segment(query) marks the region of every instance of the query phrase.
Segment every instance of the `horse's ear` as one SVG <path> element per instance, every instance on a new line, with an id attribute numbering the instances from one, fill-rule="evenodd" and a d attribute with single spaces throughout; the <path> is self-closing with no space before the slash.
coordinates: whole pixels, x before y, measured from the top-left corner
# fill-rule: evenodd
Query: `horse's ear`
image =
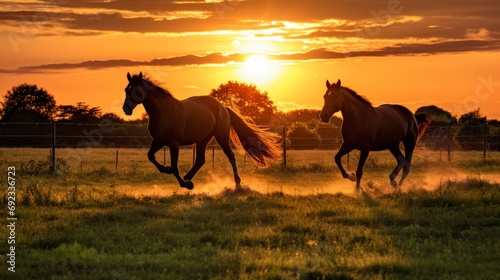
<path id="1" fill-rule="evenodd" d="M 327 80 L 326 83 L 327 88 L 328 90 L 331 86 L 330 82 Z"/>
<path id="2" fill-rule="evenodd" d="M 138 77 L 140 78 L 138 79 L 142 79 L 142 71 L 140 72 Z"/>
<path id="3" fill-rule="evenodd" d="M 340 88 L 341 84 L 341 82 L 339 78 L 336 85 L 338 85 L 336 86 Z"/>
<path id="4" fill-rule="evenodd" d="M 130 83 L 132 79 L 132 78 L 130 74 L 131 73 L 127 73 L 127 78 Z"/>

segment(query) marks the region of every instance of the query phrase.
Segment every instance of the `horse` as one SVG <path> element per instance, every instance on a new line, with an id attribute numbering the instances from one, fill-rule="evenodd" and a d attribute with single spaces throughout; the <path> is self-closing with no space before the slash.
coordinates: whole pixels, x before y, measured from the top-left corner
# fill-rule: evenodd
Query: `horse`
<path id="1" fill-rule="evenodd" d="M 151 144 L 147 154 L 148 158 L 161 173 L 173 174 L 181 187 L 193 190 L 194 184 L 191 180 L 205 163 L 205 148 L 213 136 L 227 157 L 232 167 L 236 189 L 241 189 L 241 179 L 239 175 L 234 154 L 230 146 L 230 139 L 239 151 L 246 151 L 250 159 L 260 166 L 266 166 L 266 160 L 276 161 L 280 156 L 280 152 L 277 142 L 278 136 L 256 125 L 249 119 L 241 115 L 236 111 L 223 105 L 217 100 L 209 96 L 194 96 L 181 101 L 177 99 L 168 91 L 141 73 L 133 76 L 127 73 L 128 84 L 125 89 L 125 100 L 122 109 L 126 115 L 131 115 L 135 107 L 139 104 L 143 105 L 149 117 L 148 130 L 152 138 Z M 196 148 L 196 162 L 182 179 L 179 174 L 178 159 L 180 146 L 194 144 Z M 165 146 L 169 146 L 171 166 L 164 166 L 158 163 L 155 157 L 155 153 Z"/>
<path id="2" fill-rule="evenodd" d="M 414 114 L 404 106 L 391 104 L 386 104 L 375 107 L 366 99 L 347 87 L 342 87 L 340 79 L 332 85 L 327 79 L 326 84 L 327 89 L 324 95 L 324 105 L 319 116 L 323 122 L 327 123 L 335 112 L 341 111 L 343 118 L 341 133 L 343 141 L 334 159 L 343 177 L 356 182 L 356 191 L 360 192 L 360 184 L 363 173 L 363 168 L 370 151 L 379 151 L 388 149 L 397 160 L 397 165 L 389 176 L 390 184 L 394 187 L 401 186 L 410 171 L 412 157 L 417 141 L 421 138 L 431 121 L 429 115 L 422 113 Z M 355 149 L 360 150 L 360 155 L 356 173 L 347 173 L 342 165 L 341 157 Z M 398 185 L 395 180 L 402 168 L 403 172 Z M 404 147 L 405 155 L 401 153 L 400 146 L 401 141 Z"/>

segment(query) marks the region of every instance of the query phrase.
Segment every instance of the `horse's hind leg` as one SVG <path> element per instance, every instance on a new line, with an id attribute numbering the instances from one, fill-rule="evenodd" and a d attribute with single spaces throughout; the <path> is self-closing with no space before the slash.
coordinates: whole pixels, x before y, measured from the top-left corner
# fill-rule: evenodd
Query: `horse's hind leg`
<path id="1" fill-rule="evenodd" d="M 213 136 L 211 136 L 204 139 L 200 142 L 196 144 L 196 157 L 195 164 L 183 178 L 185 180 L 191 180 L 199 170 L 205 163 L 205 150 L 208 143 L 212 137 Z"/>
<path id="2" fill-rule="evenodd" d="M 228 158 L 233 170 L 235 185 L 237 189 L 241 188 L 241 179 L 238 172 L 236 163 L 235 156 L 230 146 L 229 138 L 228 134 L 227 137 L 219 137 L 215 136 L 217 141 L 221 147 L 223 151 L 227 157 Z"/>
<path id="3" fill-rule="evenodd" d="M 415 140 L 410 142 L 405 142 L 403 143 L 405 148 L 405 159 L 406 157 L 405 163 L 403 166 L 403 173 L 399 183 L 399 185 L 401 185 L 409 173 L 410 171 L 411 164 L 413 152 L 416 144 Z"/>
<path id="4" fill-rule="evenodd" d="M 236 162 L 234 153 L 233 153 L 229 144 L 229 143 L 226 145 L 221 145 L 221 147 L 228 158 L 233 170 L 235 185 L 237 189 L 241 188 L 241 179 L 238 172 Z"/>
<path id="5" fill-rule="evenodd" d="M 396 159 L 397 161 L 397 165 L 395 168 L 389 176 L 391 185 L 394 187 L 397 186 L 395 179 L 405 164 L 406 163 L 406 159 L 405 158 L 401 152 L 398 145 L 389 149 L 392 154 Z"/>

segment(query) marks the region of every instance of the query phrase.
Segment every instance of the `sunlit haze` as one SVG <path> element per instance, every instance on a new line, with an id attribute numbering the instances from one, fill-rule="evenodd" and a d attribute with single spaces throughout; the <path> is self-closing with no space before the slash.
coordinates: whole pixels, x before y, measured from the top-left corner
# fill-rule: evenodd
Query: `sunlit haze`
<path id="1" fill-rule="evenodd" d="M 500 119 L 500 7 L 495 0 L 457 2 L 449 0 L 441 1 L 380 0 L 372 1 L 296 1 L 274 0 L 208 1 L 195 0 L 185 1 L 34 1 L 4 1 L 0 13 L 0 96 L 21 83 L 36 84 L 54 95 L 58 104 L 74 104 L 82 102 L 125 117 L 121 110 L 127 73 L 146 73 L 169 89 L 179 100 L 194 95 L 206 95 L 221 84 L 233 80 L 255 84 L 261 91 L 266 91 L 279 110 L 322 107 L 325 81 L 341 79 L 342 83 L 368 98 L 375 105 L 386 103 L 401 103 L 413 110 L 424 105 L 436 105 L 450 111 L 457 116 L 478 108 L 490 118 Z M 132 118 L 141 117 L 136 111 Z"/>

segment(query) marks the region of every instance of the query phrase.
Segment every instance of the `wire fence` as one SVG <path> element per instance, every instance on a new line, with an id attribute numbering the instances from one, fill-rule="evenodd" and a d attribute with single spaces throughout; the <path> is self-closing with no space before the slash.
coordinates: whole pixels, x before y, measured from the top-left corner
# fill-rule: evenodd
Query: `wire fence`
<path id="1" fill-rule="evenodd" d="M 88 124 L 72 123 L 0 123 L 0 147 L 19 147 L 50 148 L 52 161 L 55 167 L 56 150 L 63 148 L 148 148 L 151 140 L 146 124 L 115 123 L 104 120 L 99 123 Z M 500 151 L 500 125 L 482 125 L 480 126 L 430 126 L 418 145 L 419 148 L 439 152 L 439 157 L 443 157 L 450 161 L 453 153 L 460 151 L 472 151 L 486 159 L 488 152 Z M 281 143 L 283 150 L 283 165 L 286 166 L 291 151 L 298 150 L 337 150 L 342 142 L 339 126 L 321 124 L 320 126 L 298 129 L 294 126 L 286 127 L 280 126 L 270 128 L 270 130 L 281 135 Z M 213 139 L 208 148 L 212 150 L 213 155 L 219 148 Z M 193 149 L 193 146 L 186 149 Z"/>

